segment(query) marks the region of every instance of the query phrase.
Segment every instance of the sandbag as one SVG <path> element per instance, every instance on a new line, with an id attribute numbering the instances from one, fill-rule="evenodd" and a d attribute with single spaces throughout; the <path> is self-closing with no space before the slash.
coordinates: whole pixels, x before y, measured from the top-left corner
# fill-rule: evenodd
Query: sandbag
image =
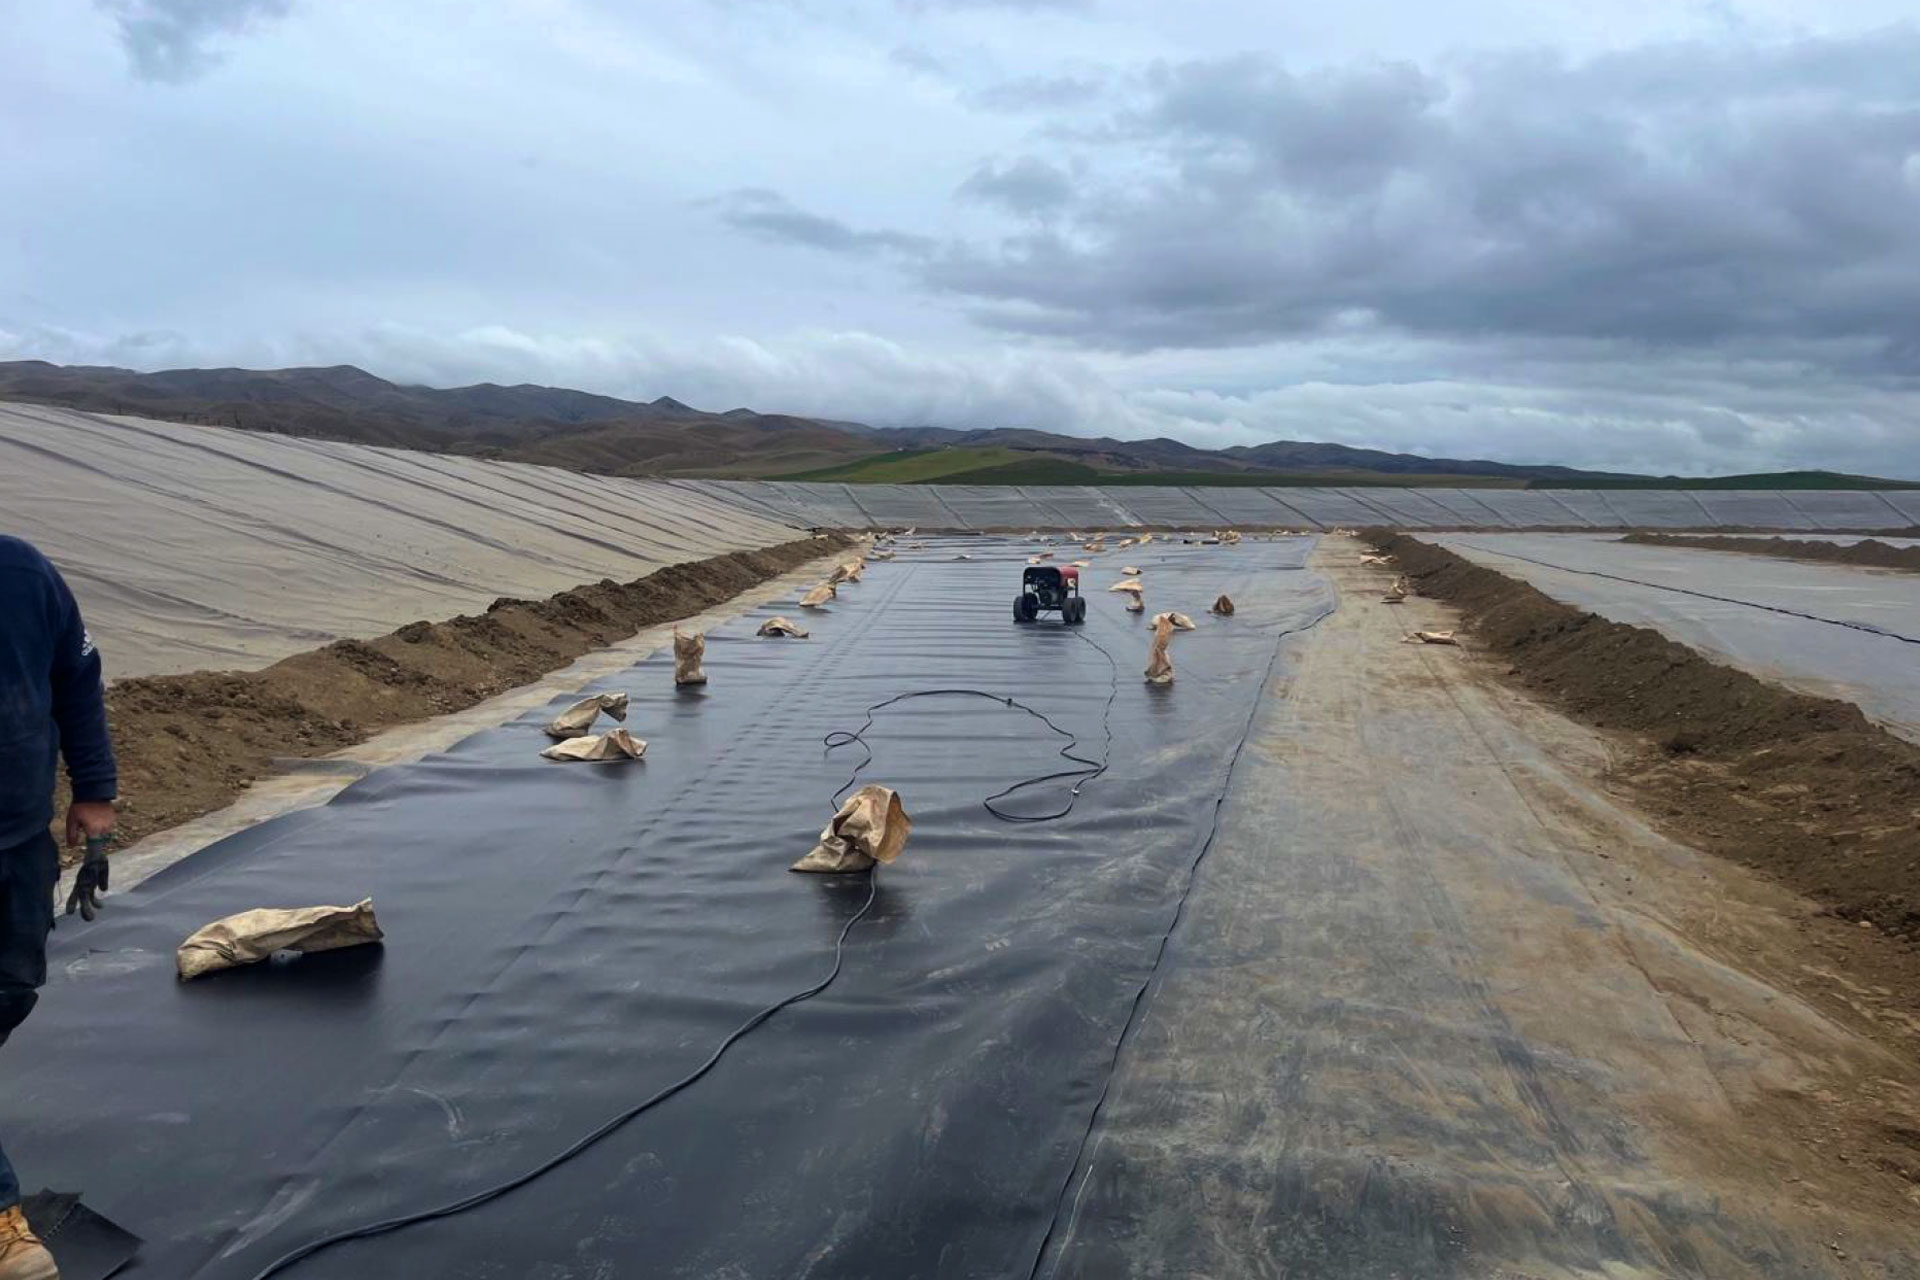
<path id="1" fill-rule="evenodd" d="M 616 721 L 624 721 L 628 707 L 628 695 L 624 691 L 592 695 L 582 699 L 565 710 L 545 727 L 545 732 L 554 738 L 567 739 L 587 734 L 602 710 Z"/>
<path id="2" fill-rule="evenodd" d="M 573 738 L 542 750 L 541 755 L 549 759 L 563 761 L 614 762 L 643 757 L 647 747 L 646 741 L 633 738 L 628 730 L 621 728 L 601 734 Z"/>
<path id="3" fill-rule="evenodd" d="M 1402 603 L 1407 597 L 1410 590 L 1409 581 L 1405 575 L 1401 575 L 1387 589 L 1382 598 L 1382 603 Z"/>
<path id="4" fill-rule="evenodd" d="M 1228 595 L 1222 593 L 1210 607 L 1209 612 L 1221 616 L 1232 616 L 1235 612 L 1235 604 Z"/>
<path id="5" fill-rule="evenodd" d="M 186 981 L 217 971 L 257 963 L 282 950 L 307 954 L 379 942 L 383 937 L 370 898 L 351 906 L 322 906 L 292 909 L 256 909 L 225 917 L 193 933 L 177 948 L 176 963 L 179 980 Z"/>
<path id="6" fill-rule="evenodd" d="M 1132 613 L 1144 613 L 1144 604 L 1143 597 L 1136 594 L 1127 597 L 1124 606 L 1124 611 Z"/>
<path id="7" fill-rule="evenodd" d="M 1175 628 L 1170 615 L 1162 614 L 1155 618 L 1153 638 L 1145 674 L 1146 682 L 1158 685 L 1167 685 L 1173 682 L 1173 668 L 1167 646 Z"/>
<path id="8" fill-rule="evenodd" d="M 784 617 L 774 617 L 762 623 L 756 634 L 762 637 L 780 637 L 807 638 L 810 633 Z"/>
<path id="9" fill-rule="evenodd" d="M 1360 563 L 1364 566 L 1372 566 L 1379 567 L 1394 564 L 1394 557 L 1386 554 L 1371 554 L 1363 553 L 1360 558 Z"/>
<path id="10" fill-rule="evenodd" d="M 1137 545 L 1143 546 L 1153 541 L 1155 535 L 1150 532 L 1138 536 Z"/>
<path id="11" fill-rule="evenodd" d="M 1080 568 L 1086 568 L 1091 566 L 1091 561 L 1082 560 L 1071 561 L 1073 567 Z"/>
<path id="12" fill-rule="evenodd" d="M 1189 615 L 1174 611 L 1169 611 L 1154 615 L 1152 622 L 1157 628 L 1163 619 L 1168 621 L 1174 629 L 1184 631 L 1196 630 L 1196 625 Z"/>
<path id="13" fill-rule="evenodd" d="M 1125 566 L 1120 570 L 1124 575 L 1133 576 L 1137 576 L 1141 574 L 1142 570 L 1135 566 Z"/>
<path id="14" fill-rule="evenodd" d="M 895 553 L 890 550 L 875 549 L 871 554 L 871 558 L 877 561 L 889 561 L 895 558 Z"/>
<path id="15" fill-rule="evenodd" d="M 707 678 L 702 667 L 705 645 L 704 633 L 698 632 L 684 635 L 675 627 L 672 634 L 675 659 L 675 673 L 674 678 L 676 686 L 695 686 L 707 684 Z"/>
<path id="16" fill-rule="evenodd" d="M 1109 592 L 1115 592 L 1132 593 L 1137 595 L 1143 592 L 1144 588 L 1142 582 L 1129 580 L 1116 583 L 1107 588 Z"/>
<path id="17" fill-rule="evenodd" d="M 1418 643 L 1436 645 L 1457 645 L 1456 633 L 1452 630 L 1438 631 L 1417 630 L 1406 634 L 1403 638 L 1403 643 Z"/>
<path id="18" fill-rule="evenodd" d="M 879 863 L 891 863 L 900 855 L 913 826 L 896 792 L 886 787 L 870 783 L 849 797 L 822 831 L 817 846 L 790 868 L 797 872 L 842 873 L 863 871 Z"/>
<path id="19" fill-rule="evenodd" d="M 823 582 L 810 590 L 800 598 L 799 603 L 804 608 L 821 608 L 836 597 L 837 592 L 833 584 Z"/>

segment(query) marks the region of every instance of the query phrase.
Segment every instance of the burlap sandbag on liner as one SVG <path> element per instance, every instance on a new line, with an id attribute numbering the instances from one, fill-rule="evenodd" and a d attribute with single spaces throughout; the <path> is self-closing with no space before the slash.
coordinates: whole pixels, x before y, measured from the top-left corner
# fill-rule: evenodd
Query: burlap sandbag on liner
<path id="1" fill-rule="evenodd" d="M 1210 607 L 1209 612 L 1221 616 L 1232 616 L 1235 612 L 1235 604 L 1228 595 L 1222 593 Z"/>
<path id="2" fill-rule="evenodd" d="M 1168 645 L 1175 628 L 1170 615 L 1162 614 L 1155 619 L 1154 633 L 1145 678 L 1150 684 L 1167 685 L 1173 682 L 1173 669 L 1168 650 Z"/>
<path id="3" fill-rule="evenodd" d="M 782 637 L 807 638 L 810 633 L 784 617 L 774 617 L 762 623 L 756 634 L 762 637 Z"/>
<path id="4" fill-rule="evenodd" d="M 1153 625 L 1157 628 L 1163 620 L 1168 621 L 1174 629 L 1184 631 L 1196 630 L 1195 624 L 1190 616 L 1172 610 L 1155 615 L 1152 620 Z"/>
<path id="5" fill-rule="evenodd" d="M 699 686 L 708 682 L 702 666 L 705 646 L 704 633 L 699 632 L 683 635 L 676 627 L 673 631 L 673 644 L 675 659 L 675 686 Z"/>
<path id="6" fill-rule="evenodd" d="M 1134 594 L 1126 597 L 1124 611 L 1132 613 L 1144 613 L 1144 601 L 1142 595 Z"/>
<path id="7" fill-rule="evenodd" d="M 1410 592 L 1410 585 L 1408 579 L 1405 575 L 1401 575 L 1387 589 L 1383 595 L 1382 602 L 1387 603 L 1401 603 L 1407 598 Z"/>
<path id="8" fill-rule="evenodd" d="M 1407 633 L 1403 638 L 1403 643 L 1417 643 L 1435 645 L 1459 645 L 1454 630 L 1434 631 L 1418 630 Z"/>
<path id="9" fill-rule="evenodd" d="M 196 931 L 181 944 L 176 953 L 177 972 L 183 982 L 217 971 L 262 962 L 277 952 L 288 951 L 307 954 L 379 942 L 383 938 L 370 898 L 351 906 L 322 906 L 293 909 L 256 909 L 229 916 Z"/>
<path id="10" fill-rule="evenodd" d="M 1127 580 L 1113 584 L 1107 588 L 1109 592 L 1131 593 L 1138 596 L 1145 589 L 1140 581 Z"/>
<path id="11" fill-rule="evenodd" d="M 799 603 L 803 608 L 821 608 L 838 595 L 832 583 L 821 583 L 807 592 L 800 598 Z"/>
<path id="12" fill-rule="evenodd" d="M 842 873 L 863 871 L 879 863 L 891 863 L 900 855 L 913 826 L 896 792 L 886 787 L 869 784 L 850 796 L 822 831 L 817 846 L 790 868 L 797 872 Z"/>
<path id="13" fill-rule="evenodd" d="M 582 699 L 565 710 L 545 727 L 545 732 L 552 737 L 563 739 L 577 737 L 587 733 L 599 715 L 603 711 L 616 721 L 623 721 L 626 717 L 629 698 L 624 691 L 592 695 Z"/>
<path id="14" fill-rule="evenodd" d="M 621 727 L 602 734 L 577 737 L 556 744 L 542 751 L 541 756 L 552 760 L 567 761 L 609 762 L 643 758 L 647 747 L 646 741 L 633 738 L 628 730 Z"/>

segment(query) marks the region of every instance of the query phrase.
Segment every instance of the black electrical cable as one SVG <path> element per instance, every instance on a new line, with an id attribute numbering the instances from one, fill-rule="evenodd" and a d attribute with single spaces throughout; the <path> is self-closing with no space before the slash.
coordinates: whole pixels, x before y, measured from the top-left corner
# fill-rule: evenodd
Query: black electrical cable
<path id="1" fill-rule="evenodd" d="M 855 925 L 873 908 L 877 895 L 877 880 L 870 869 L 866 874 L 869 884 L 866 902 L 847 920 L 836 941 L 832 968 L 824 979 L 759 1011 L 724 1038 L 709 1057 L 693 1071 L 607 1121 L 555 1155 L 519 1175 L 443 1205 L 336 1232 L 286 1253 L 256 1273 L 252 1280 L 266 1280 L 310 1256 L 339 1243 L 376 1236 L 428 1221 L 450 1217 L 491 1201 L 533 1181 L 569 1161 L 653 1107 L 691 1086 L 715 1067 L 730 1047 L 781 1011 L 823 992 L 841 973 L 848 936 Z"/>
<path id="2" fill-rule="evenodd" d="M 490 1202 L 534 1181 L 576 1157 L 649 1110 L 693 1085 L 711 1071 L 733 1045 L 783 1010 L 822 993 L 841 975 L 848 935 L 875 904 L 878 885 L 873 869 L 867 870 L 867 900 L 845 923 L 836 941 L 832 968 L 822 980 L 757 1012 L 724 1038 L 701 1066 L 615 1116 L 559 1152 L 521 1174 L 442 1205 L 335 1232 L 285 1253 L 254 1274 L 251 1280 L 267 1280 L 303 1260 L 337 1244 L 381 1235 L 421 1223 L 451 1217 Z M 1009 822 L 1045 822 L 1066 816 L 1072 809 L 1083 786 L 1108 771 L 1108 763 L 1073 754 L 1079 739 L 1037 710 L 1009 697 L 970 689 L 921 690 L 895 696 L 867 708 L 867 721 L 859 731 L 830 733 L 823 742 L 828 751 L 858 741 L 867 753 L 846 784 L 834 794 L 833 809 L 874 755 L 862 735 L 873 726 L 875 714 L 885 707 L 914 698 L 957 694 L 984 697 L 1030 714 L 1069 741 L 1059 754 L 1085 767 L 1028 779 L 987 798 L 982 804 L 996 817 Z M 994 807 L 993 803 L 1026 788 L 1067 778 L 1077 778 L 1066 804 L 1058 812 L 1036 816 L 1009 814 Z M 1111 652 L 1082 633 L 1075 632 L 1106 656 L 1112 672 L 1112 685 L 1103 714 L 1109 757 L 1112 739 L 1110 713 L 1118 692 L 1118 668 Z"/>
<path id="3" fill-rule="evenodd" d="M 1111 752 L 1111 711 L 1118 692 L 1118 666 L 1111 652 L 1080 630 L 1073 633 L 1106 656 L 1112 677 L 1102 719 L 1107 741 L 1107 758 L 1097 761 L 1076 753 L 1080 740 L 1036 708 L 1009 696 L 975 688 L 938 688 L 912 691 L 887 698 L 866 707 L 864 723 L 857 730 L 829 732 L 822 740 L 828 752 L 857 742 L 866 753 L 844 784 L 834 793 L 830 807 L 837 809 L 843 797 L 875 756 L 864 735 L 875 726 L 877 713 L 891 706 L 916 699 L 955 696 L 982 698 L 1021 712 L 1040 721 L 1051 732 L 1068 740 L 1057 754 L 1083 768 L 1062 770 L 1020 781 L 984 799 L 981 804 L 994 818 L 1011 823 L 1036 823 L 1058 820 L 1070 814 L 1083 788 L 1109 770 Z M 1012 813 L 997 807 L 995 803 L 1030 788 L 1074 778 L 1065 804 L 1055 811 L 1035 815 Z"/>

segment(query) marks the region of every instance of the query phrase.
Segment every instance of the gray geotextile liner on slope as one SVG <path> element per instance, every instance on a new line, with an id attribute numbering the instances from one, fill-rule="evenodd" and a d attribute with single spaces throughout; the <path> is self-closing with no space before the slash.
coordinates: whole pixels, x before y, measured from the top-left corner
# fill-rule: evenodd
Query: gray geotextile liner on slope
<path id="1" fill-rule="evenodd" d="M 254 669 L 339 638 L 377 636 L 413 621 L 482 612 L 498 597 L 538 599 L 604 578 L 630 582 L 666 565 L 789 541 L 799 529 L 738 501 L 658 483 L 588 475 L 554 468 L 0 403 L 0 531 L 33 540 L 61 568 L 78 597 L 111 678 L 202 670 Z"/>
<path id="2" fill-rule="evenodd" d="M 1476 533 L 1426 535 L 1431 540 L 1485 566 L 1526 581 L 1560 601 L 1619 622 L 1649 626 L 1716 659 L 1808 693 L 1847 700 L 1900 736 L 1920 742 L 1920 575 L 1702 549 L 1623 543 L 1611 536 Z"/>
<path id="3" fill-rule="evenodd" d="M 675 693 L 665 653 L 603 684 L 631 692 L 630 726 L 652 744 L 643 763 L 586 768 L 541 761 L 542 729 L 568 698 L 414 765 L 375 772 L 324 807 L 274 820 L 215 845 L 120 896 L 94 925 L 58 931 L 43 1003 L 0 1058 L 0 1135 L 28 1179 L 84 1187 L 90 1204 L 149 1239 L 135 1275 L 242 1277 L 315 1236 L 448 1201 L 536 1164 L 609 1116 L 693 1069 L 748 1015 L 826 974 L 836 934 L 868 893 L 864 878 L 794 876 L 860 753 L 822 750 L 824 733 L 859 728 L 867 705 L 912 689 L 965 686 L 1018 696 L 1079 736 L 1079 752 L 1113 763 L 1060 822 L 1006 825 L 982 811 L 981 798 L 1023 778 L 1065 768 L 1058 739 L 1022 712 L 974 697 L 918 699 L 878 713 L 865 781 L 897 787 L 916 825 L 902 860 L 880 871 L 874 912 L 853 929 L 840 982 L 754 1031 L 710 1075 L 560 1170 L 473 1213 L 327 1251 L 294 1267 L 293 1276 L 545 1274 L 949 1276 L 1026 1275 L 1048 1229 L 1132 1006 L 1172 920 L 1280 637 L 1332 608 L 1331 587 L 1301 567 L 1312 539 L 1208 548 L 1158 543 L 1140 553 L 1152 602 L 1205 620 L 1173 641 L 1178 679 L 1169 690 L 1145 685 L 1146 622 L 1095 591 L 1085 629 L 1011 622 L 1026 544 L 967 539 L 968 563 L 946 542 L 873 566 L 793 643 L 752 638 L 783 601 L 710 632 L 705 689 Z M 386 944 L 175 984 L 171 951 L 192 930 L 232 910 L 370 895 L 387 933 Z M 1002 803 L 1020 813 L 1058 808 L 1065 788 L 1051 785 Z M 1204 616 L 1222 591 L 1240 605 L 1232 620 Z"/>
<path id="4" fill-rule="evenodd" d="M 1208 529 L 1237 524 L 1246 527 L 1360 527 L 1521 529 L 1566 527 L 1625 528 L 1897 529 L 1920 523 L 1920 493 L 1901 491 L 1574 490 L 1477 488 L 1174 486 L 977 486 L 738 481 L 672 481 L 759 514 L 778 513 L 803 525 L 866 528 L 915 526 L 921 529 L 1108 528 L 1138 526 Z"/>

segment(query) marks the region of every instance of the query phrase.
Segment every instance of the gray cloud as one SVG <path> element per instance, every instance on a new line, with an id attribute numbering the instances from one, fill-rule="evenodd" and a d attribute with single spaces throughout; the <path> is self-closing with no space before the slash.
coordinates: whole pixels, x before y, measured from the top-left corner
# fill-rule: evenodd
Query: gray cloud
<path id="1" fill-rule="evenodd" d="M 1014 113 L 1038 113 L 1067 110 L 1099 103 L 1110 90 L 1106 77 L 1096 73 L 1064 73 L 1008 78 L 966 94 L 967 104 L 981 110 Z"/>
<path id="2" fill-rule="evenodd" d="M 892 49 L 888 56 L 890 62 L 912 73 L 937 77 L 946 75 L 950 72 L 946 61 L 930 50 L 920 45 L 902 44 Z"/>
<path id="3" fill-rule="evenodd" d="M 1883 369 L 1911 368 L 1920 329 L 1920 76 L 1920 33 L 1901 28 L 1850 39 L 1810 39 L 1772 46 L 1652 46 L 1575 63 L 1541 55 L 1490 56 L 1436 69 L 1385 63 L 1298 76 L 1259 56 L 1165 64 L 1143 73 L 1097 132 L 1076 135 L 1102 198 L 1080 200 L 1064 227 L 950 250 L 927 260 L 925 284 L 973 300 L 990 325 L 1120 349 L 1233 345 L 1360 328 L 1453 337 L 1552 336 L 1688 345 L 1775 338 L 1854 340 L 1877 348 Z"/>
<path id="4" fill-rule="evenodd" d="M 793 244 L 838 254 L 865 255 L 887 252 L 909 256 L 925 255 L 934 245 L 930 238 L 890 230 L 859 230 L 841 221 L 801 210 L 777 192 L 759 188 L 740 188 L 717 199 L 721 220 L 735 228 L 762 239 Z"/>
<path id="5" fill-rule="evenodd" d="M 980 9 L 985 10 L 999 9 L 1034 12 L 1039 11 L 1056 11 L 1079 12 L 1089 11 L 1095 7 L 1095 0 L 895 0 L 897 7 L 911 11 Z"/>
<path id="6" fill-rule="evenodd" d="M 959 186 L 957 193 L 963 198 L 998 206 L 1019 216 L 1037 217 L 1055 214 L 1072 202 L 1076 191 L 1075 181 L 1066 171 L 1047 161 L 1033 156 L 1025 156 L 1004 164 L 986 164 Z"/>
<path id="7" fill-rule="evenodd" d="M 114 18 L 135 74 L 147 80 L 178 83 L 200 76 L 217 64 L 222 56 L 210 46 L 219 37 L 240 34 L 259 23 L 286 15 L 292 0 L 95 0 L 96 6 Z"/>

